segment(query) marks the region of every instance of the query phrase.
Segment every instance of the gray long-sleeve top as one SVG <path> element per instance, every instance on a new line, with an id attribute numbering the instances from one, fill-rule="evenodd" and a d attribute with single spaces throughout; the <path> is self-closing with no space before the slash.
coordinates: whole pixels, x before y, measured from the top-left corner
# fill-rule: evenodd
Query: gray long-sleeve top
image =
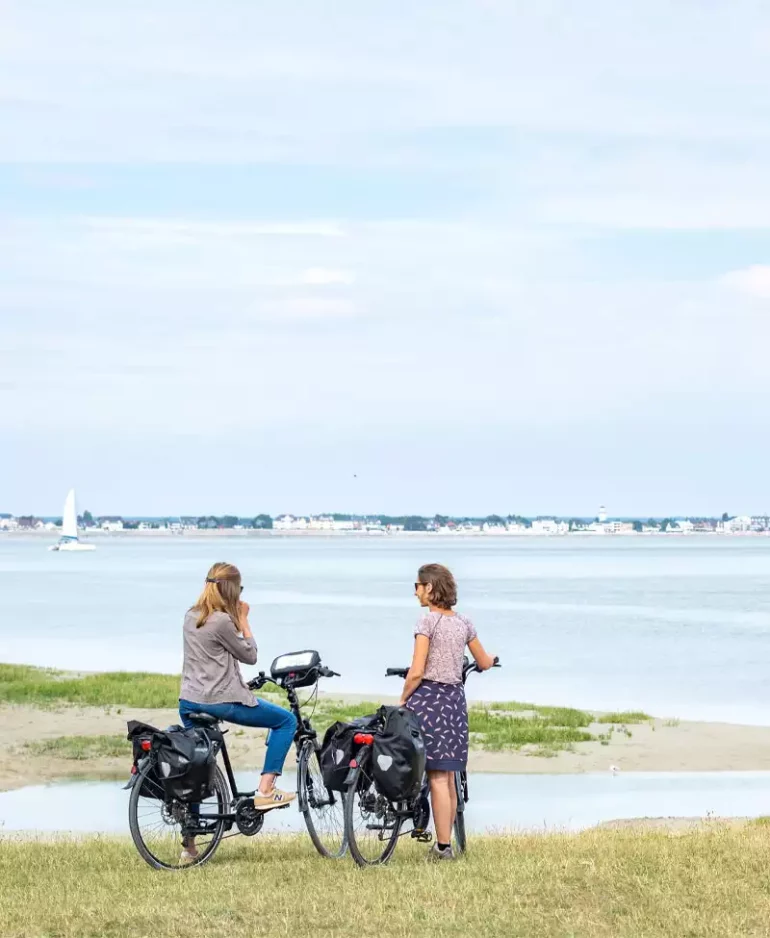
<path id="1" fill-rule="evenodd" d="M 189 609 L 183 625 L 184 655 L 180 693 L 180 699 L 202 704 L 209 703 L 240 703 L 250 706 L 256 705 L 256 698 L 243 679 L 238 662 L 255 665 L 257 658 L 257 647 L 254 638 L 245 639 L 226 613 L 217 611 L 211 614 L 203 626 L 197 627 L 198 613 Z"/>

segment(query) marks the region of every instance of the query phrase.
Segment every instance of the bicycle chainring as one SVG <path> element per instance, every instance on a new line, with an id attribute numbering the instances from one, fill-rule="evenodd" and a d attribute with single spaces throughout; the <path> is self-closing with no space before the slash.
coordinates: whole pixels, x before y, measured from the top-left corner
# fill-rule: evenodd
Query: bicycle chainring
<path id="1" fill-rule="evenodd" d="M 235 811 L 235 823 L 240 833 L 246 836 L 254 836 L 261 830 L 264 822 L 264 812 L 255 810 L 252 798 L 244 798 L 238 804 Z"/>

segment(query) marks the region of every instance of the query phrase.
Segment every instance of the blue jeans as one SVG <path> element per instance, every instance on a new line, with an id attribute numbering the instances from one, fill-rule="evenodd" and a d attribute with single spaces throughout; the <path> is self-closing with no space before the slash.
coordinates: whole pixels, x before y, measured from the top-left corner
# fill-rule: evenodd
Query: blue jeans
<path id="1" fill-rule="evenodd" d="M 286 756 L 294 738 L 297 726 L 297 721 L 293 713 L 277 705 L 262 699 L 257 699 L 257 706 L 252 706 L 236 703 L 203 704 L 179 699 L 179 712 L 183 725 L 188 728 L 194 725 L 189 718 L 190 714 L 204 712 L 224 721 L 239 725 L 269 729 L 266 757 L 262 774 L 281 774 Z"/>

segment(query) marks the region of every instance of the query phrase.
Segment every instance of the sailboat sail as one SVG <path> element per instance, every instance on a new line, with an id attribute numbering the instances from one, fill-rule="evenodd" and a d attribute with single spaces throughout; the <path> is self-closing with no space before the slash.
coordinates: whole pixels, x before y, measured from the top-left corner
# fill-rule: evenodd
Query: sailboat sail
<path id="1" fill-rule="evenodd" d="M 65 502 L 62 526 L 62 540 L 78 540 L 77 523 L 77 517 L 75 499 L 75 492 L 73 488 L 68 494 Z"/>

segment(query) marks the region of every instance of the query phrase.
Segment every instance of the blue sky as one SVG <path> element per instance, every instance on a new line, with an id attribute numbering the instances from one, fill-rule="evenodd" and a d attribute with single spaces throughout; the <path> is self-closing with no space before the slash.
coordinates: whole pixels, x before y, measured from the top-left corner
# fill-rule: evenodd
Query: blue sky
<path id="1" fill-rule="evenodd" d="M 295 4 L 163 2 L 130 5 L 5 0 L 0 12 L 0 510 L 55 513 L 71 484 L 94 512 L 432 511 L 591 514 L 602 501 L 617 515 L 769 511 L 770 409 L 770 13 L 763 3 L 469 2 Z"/>

